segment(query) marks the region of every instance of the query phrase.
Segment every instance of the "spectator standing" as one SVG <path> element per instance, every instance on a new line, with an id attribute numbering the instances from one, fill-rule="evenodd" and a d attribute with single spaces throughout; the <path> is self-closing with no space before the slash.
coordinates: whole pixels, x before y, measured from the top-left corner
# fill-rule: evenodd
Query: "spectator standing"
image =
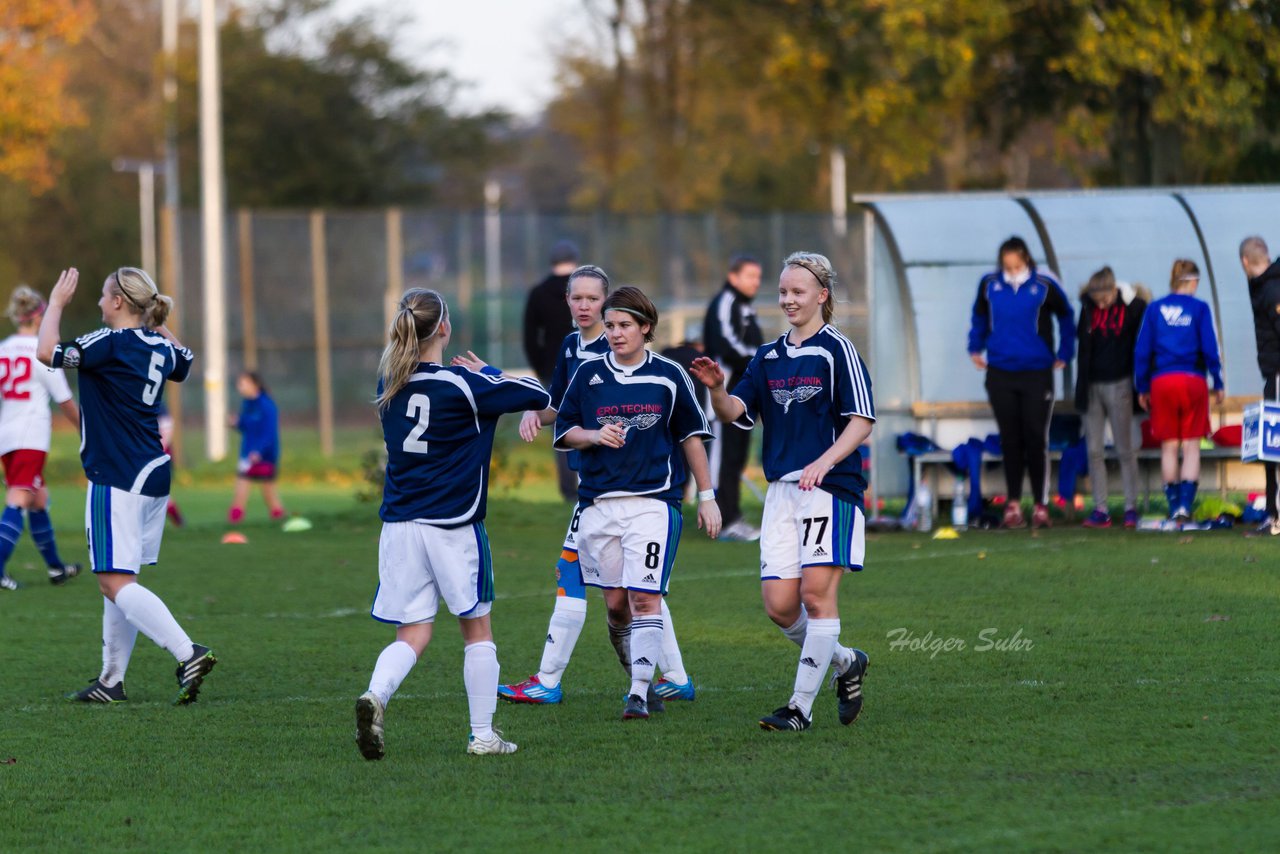
<path id="1" fill-rule="evenodd" d="M 548 275 L 529 290 L 523 318 L 523 341 L 525 353 L 530 367 L 544 387 L 550 386 L 558 354 L 559 345 L 575 328 L 567 301 L 569 276 L 578 265 L 579 251 L 575 244 L 567 240 L 560 240 L 552 246 L 549 259 L 550 269 Z M 567 454 L 555 453 L 554 457 L 557 470 L 559 491 L 565 501 L 577 501 L 577 475 L 569 468 Z"/>
<path id="2" fill-rule="evenodd" d="M 1137 503 L 1138 472 L 1133 430 L 1134 397 L 1133 392 L 1134 348 L 1149 297 L 1135 288 L 1126 293 L 1118 286 L 1112 268 L 1106 266 L 1094 273 L 1081 293 L 1081 310 L 1077 332 L 1077 370 L 1075 401 L 1076 410 L 1083 415 L 1088 449 L 1089 476 L 1094 498 L 1094 509 L 1084 523 L 1087 528 L 1108 528 L 1112 522 L 1107 505 L 1109 493 L 1105 457 L 1105 429 L 1109 421 L 1120 466 L 1124 497 L 1123 527 L 1134 528 L 1138 521 Z"/>
<path id="3" fill-rule="evenodd" d="M 1047 502 L 1048 464 L 1047 439 L 1054 398 L 1054 371 L 1064 367 L 1074 353 L 1075 331 L 1073 311 L 1055 275 L 1036 267 L 1024 239 L 1013 235 L 999 247 L 997 269 L 981 278 L 972 312 L 968 349 L 975 367 L 986 372 L 985 384 L 999 430 L 1007 490 L 1003 526 L 1016 529 L 1026 525 L 1021 506 L 1024 472 L 1030 477 L 1034 506 L 1031 523 L 1033 528 L 1050 526 Z M 1058 347 L 1054 349 L 1053 318 L 1057 317 Z"/>
<path id="4" fill-rule="evenodd" d="M 726 279 L 720 291 L 709 305 L 704 319 L 703 336 L 706 355 L 717 361 L 726 375 L 726 387 L 731 387 L 743 373 L 764 341 L 752 303 L 761 286 L 762 266 L 759 260 L 749 255 L 738 255 L 731 259 Z M 727 429 L 717 420 L 712 424 L 716 439 L 712 446 L 711 470 L 716 481 L 717 501 L 721 509 L 723 525 L 720 539 L 739 541 L 759 540 L 760 530 L 746 523 L 741 513 L 741 480 L 749 453 L 751 437 L 750 431 Z"/>
<path id="5" fill-rule="evenodd" d="M 1240 250 L 1241 263 L 1247 278 L 1254 319 L 1258 364 L 1263 380 L 1263 396 L 1269 400 L 1280 400 L 1280 260 L 1272 262 L 1266 242 L 1260 236 L 1250 236 L 1241 243 Z M 1276 463 L 1266 463 L 1266 510 L 1267 518 L 1259 530 L 1270 535 L 1280 535 L 1280 515 L 1277 511 L 1278 481 Z"/>
<path id="6" fill-rule="evenodd" d="M 1135 383 L 1141 406 L 1151 412 L 1152 435 L 1162 443 L 1161 468 L 1171 520 L 1187 521 L 1194 507 L 1200 467 L 1200 440 L 1210 434 L 1208 390 L 1204 375 L 1207 370 L 1212 377 L 1216 401 L 1220 404 L 1224 398 L 1219 351 L 1209 304 L 1194 297 L 1199 283 L 1199 267 L 1188 259 L 1175 260 L 1171 273 L 1171 293 L 1148 306 L 1137 340 L 1135 352 Z M 1181 467 L 1177 458 L 1181 449 Z"/>

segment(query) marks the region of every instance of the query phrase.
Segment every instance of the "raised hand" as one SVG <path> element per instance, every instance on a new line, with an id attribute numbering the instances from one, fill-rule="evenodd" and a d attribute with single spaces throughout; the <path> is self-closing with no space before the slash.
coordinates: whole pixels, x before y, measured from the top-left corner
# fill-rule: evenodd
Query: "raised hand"
<path id="1" fill-rule="evenodd" d="M 468 350 L 464 355 L 455 355 L 451 361 L 451 366 L 458 366 L 466 368 L 475 372 L 480 372 L 483 368 L 487 367 L 487 363 L 474 354 L 474 352 Z"/>
<path id="2" fill-rule="evenodd" d="M 50 295 L 50 304 L 62 308 L 69 304 L 76 291 L 78 282 L 78 270 L 74 268 L 68 268 L 62 272 Z"/>
<path id="3" fill-rule="evenodd" d="M 690 366 L 690 373 L 704 385 L 712 389 L 723 386 L 726 378 L 723 370 L 717 362 L 706 356 L 702 356 L 695 359 Z"/>

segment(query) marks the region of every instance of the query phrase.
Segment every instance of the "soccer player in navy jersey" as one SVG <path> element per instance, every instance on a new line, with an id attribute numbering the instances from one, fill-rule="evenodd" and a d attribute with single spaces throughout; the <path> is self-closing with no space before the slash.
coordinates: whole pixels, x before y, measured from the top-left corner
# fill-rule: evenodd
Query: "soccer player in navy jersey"
<path id="1" fill-rule="evenodd" d="M 826 256 L 801 251 L 786 258 L 779 282 L 779 303 L 792 329 L 759 349 L 731 393 L 726 392 L 724 371 L 711 358 L 696 359 L 691 372 L 710 389 L 716 417 L 743 429 L 751 429 L 758 418 L 764 423 L 763 460 L 768 486 L 760 540 L 762 590 L 766 613 L 801 650 L 793 694 L 788 703 L 759 720 L 765 730 L 794 731 L 810 728 L 813 705 L 829 664 L 834 668 L 839 720 L 851 724 L 862 710 L 862 681 L 868 665 L 866 652 L 841 645 L 837 590 L 843 573 L 862 569 L 865 546 L 864 480 L 859 449 L 870 435 L 875 417 L 869 373 L 851 341 L 832 326 L 834 271 Z"/>
<path id="2" fill-rule="evenodd" d="M 556 567 L 557 595 L 538 672 L 520 683 L 498 686 L 499 697 L 510 702 L 529 704 L 558 704 L 563 696 L 561 681 L 585 622 L 587 609 L 586 590 L 580 575 L 577 536 L 580 509 L 575 507 Z M 594 265 L 582 265 L 570 273 L 566 298 L 578 329 L 567 336 L 561 344 L 550 386 L 551 406 L 543 410 L 526 412 L 520 424 L 520 437 L 532 443 L 543 426 L 552 425 L 573 375 L 583 363 L 611 352 L 604 331 L 602 306 L 608 294 L 609 280 L 604 270 Z M 666 601 L 661 604 L 664 620 L 663 650 L 658 660 L 663 676 L 652 687 L 657 698 L 693 700 L 696 691 L 685 669 Z M 609 624 L 609 637 L 624 668 L 630 666 L 630 622 L 623 625 Z M 570 469 L 578 471 L 578 452 L 568 453 Z M 483 363 L 471 367 L 479 370 Z"/>
<path id="3" fill-rule="evenodd" d="M 443 355 L 453 333 L 447 306 L 438 292 L 415 288 L 406 292 L 393 319 L 380 365 L 377 401 L 387 452 L 379 559 L 379 584 L 371 611 L 375 620 L 396 625 L 396 638 L 378 657 L 368 689 L 356 702 L 357 744 L 366 760 L 384 757 L 384 713 L 389 700 L 429 645 L 440 600 L 458 619 L 464 642 L 463 676 L 471 719 L 468 754 L 510 754 L 518 748 L 492 727 L 500 672 L 489 618 L 495 590 L 490 549 L 484 523 L 490 460 L 497 421 L 502 414 L 546 408 L 550 397 L 534 379 L 508 377 L 493 367 L 478 373 L 459 365 L 443 366 Z"/>
<path id="4" fill-rule="evenodd" d="M 126 700 L 123 678 L 139 631 L 176 657 L 178 689 L 175 704 L 184 705 L 196 701 L 202 682 L 218 661 L 210 648 L 193 643 L 159 597 L 136 581 L 141 566 L 158 562 L 171 480 L 170 456 L 163 451 L 158 420 L 165 380 L 181 382 L 189 375 L 193 357 L 164 326 L 173 300 L 160 294 L 150 276 L 140 268 L 122 267 L 106 278 L 98 303 L 105 328 L 59 344 L 61 315 L 75 294 L 79 273 L 73 268 L 62 272 L 38 332 L 37 357 L 45 366 L 78 370 L 82 438 L 81 459 L 89 484 L 86 506 L 86 525 L 91 564 L 104 598 L 102 675 L 68 699 L 109 704 Z"/>
<path id="5" fill-rule="evenodd" d="M 622 287 L 604 301 L 604 326 L 611 353 L 580 366 L 569 383 L 555 421 L 555 448 L 579 451 L 579 514 L 577 537 L 583 583 L 603 589 L 611 626 L 630 626 L 630 684 L 622 719 L 647 719 L 650 713 L 649 694 L 663 642 L 664 622 L 662 599 L 666 595 L 682 528 L 680 505 L 688 473 L 692 472 L 699 491 L 698 524 L 714 539 L 722 524 L 715 499 L 703 440 L 711 436 L 688 375 L 677 363 L 646 350 L 645 344 L 654 338 L 659 312 L 638 288 Z"/>

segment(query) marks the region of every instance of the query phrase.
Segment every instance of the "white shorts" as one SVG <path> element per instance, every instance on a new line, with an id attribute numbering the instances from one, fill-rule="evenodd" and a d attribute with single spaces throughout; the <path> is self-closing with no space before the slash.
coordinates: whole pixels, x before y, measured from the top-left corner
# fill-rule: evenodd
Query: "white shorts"
<path id="1" fill-rule="evenodd" d="M 762 522 L 761 545 L 761 579 L 799 579 L 803 568 L 817 566 L 841 566 L 851 570 L 862 570 L 865 551 L 865 516 L 858 506 L 840 499 L 820 488 L 801 492 L 798 483 L 776 481 L 768 485 Z"/>
<path id="2" fill-rule="evenodd" d="M 96 573 L 109 572 L 136 574 L 142 565 L 153 565 L 157 562 L 166 519 L 167 496 L 156 497 L 140 495 L 105 485 L 90 483 L 87 491 L 85 524 L 92 571 Z"/>
<path id="3" fill-rule="evenodd" d="M 679 508 L 658 499 L 634 496 L 600 499 L 584 509 L 580 516 L 577 535 L 579 563 L 584 584 L 604 588 L 621 588 L 666 595 L 670 575 L 675 559 L 683 522 Z"/>
<path id="4" fill-rule="evenodd" d="M 575 505 L 575 510 L 570 522 L 563 544 L 563 550 L 578 552 L 577 536 L 581 517 L 584 508 Z"/>
<path id="5" fill-rule="evenodd" d="M 494 596 L 492 564 L 488 538 L 482 522 L 455 528 L 443 528 L 417 522 L 393 522 L 383 524 L 379 548 L 379 584 L 370 614 L 382 623 L 405 624 L 429 622 L 435 618 L 441 597 L 452 614 L 468 618 L 482 617 L 489 612 Z"/>

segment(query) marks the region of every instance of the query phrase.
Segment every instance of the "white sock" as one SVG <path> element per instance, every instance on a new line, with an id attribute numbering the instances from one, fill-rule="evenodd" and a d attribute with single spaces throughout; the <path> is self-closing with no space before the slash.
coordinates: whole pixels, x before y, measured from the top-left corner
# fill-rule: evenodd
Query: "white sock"
<path id="1" fill-rule="evenodd" d="M 631 675 L 631 624 L 621 627 L 616 626 L 612 623 L 608 623 L 609 639 L 614 649 L 620 663 L 629 676 Z"/>
<path id="2" fill-rule="evenodd" d="M 472 734 L 478 739 L 490 739 L 493 734 L 492 724 L 497 702 L 497 689 L 500 669 L 496 654 L 496 645 L 491 641 L 484 641 L 464 646 L 464 659 L 463 676 L 469 704 Z"/>
<path id="3" fill-rule="evenodd" d="M 137 636 L 137 629 L 130 623 L 117 605 L 104 596 L 103 629 L 103 668 L 99 680 L 105 687 L 112 687 L 123 681 Z"/>
<path id="4" fill-rule="evenodd" d="M 170 652 L 180 662 L 188 661 L 194 654 L 193 643 L 172 615 L 168 608 L 158 596 L 138 583 L 126 584 L 117 594 L 114 602 L 130 624 L 158 645 Z"/>
<path id="5" fill-rule="evenodd" d="M 396 641 L 384 648 L 378 658 L 367 689 L 376 695 L 385 707 L 402 682 L 416 664 L 418 658 L 411 645 L 402 641 Z"/>
<path id="6" fill-rule="evenodd" d="M 802 604 L 800 611 L 800 616 L 792 626 L 785 628 L 781 628 L 782 633 L 790 640 L 798 646 L 803 646 L 809 622 L 807 611 Z"/>
<path id="7" fill-rule="evenodd" d="M 670 612 L 664 597 L 661 603 L 661 608 L 663 620 L 663 633 L 661 649 L 658 659 L 658 664 L 664 676 L 674 682 L 682 684 L 687 683 L 689 679 L 684 667 L 682 656 L 676 637 Z"/>
<path id="8" fill-rule="evenodd" d="M 634 617 L 630 626 L 631 644 L 631 673 L 632 681 L 630 693 L 646 699 L 652 681 L 657 660 L 662 651 L 663 629 L 664 620 L 661 614 Z"/>
<path id="9" fill-rule="evenodd" d="M 836 674 L 843 675 L 853 663 L 854 659 L 853 653 L 851 648 L 843 646 L 837 642 L 831 661 L 831 665 Z"/>
<path id="10" fill-rule="evenodd" d="M 586 599 L 578 599 L 567 596 L 558 596 L 550 623 L 539 670 L 537 675 L 540 683 L 549 689 L 558 686 L 566 669 L 586 620 L 587 604 Z"/>
<path id="11" fill-rule="evenodd" d="M 808 718 L 812 717 L 811 710 L 838 642 L 840 619 L 810 619 L 801 654 L 791 704 L 795 706 Z"/>

